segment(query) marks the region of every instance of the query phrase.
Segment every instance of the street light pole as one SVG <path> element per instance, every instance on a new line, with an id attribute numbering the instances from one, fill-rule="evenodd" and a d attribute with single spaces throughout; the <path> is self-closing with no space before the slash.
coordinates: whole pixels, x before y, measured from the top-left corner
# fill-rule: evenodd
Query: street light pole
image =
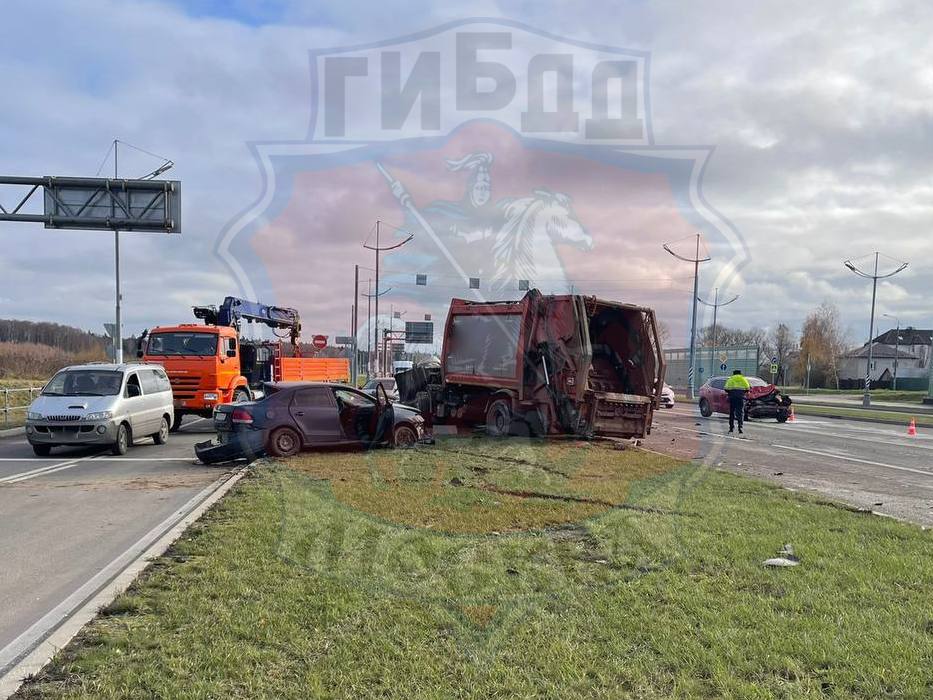
<path id="1" fill-rule="evenodd" d="M 717 287 L 714 292 L 714 299 L 713 304 L 698 297 L 697 296 L 697 301 L 713 308 L 712 342 L 711 359 L 717 349 L 717 322 L 718 308 L 732 303 L 738 299 L 740 295 L 736 295 L 731 299 L 724 302 L 719 302 L 718 291 Z"/>
<path id="2" fill-rule="evenodd" d="M 375 251 L 375 317 L 374 340 L 377 356 L 379 343 L 378 332 L 379 323 L 378 318 L 379 310 L 378 305 L 381 294 L 379 290 L 379 274 L 380 252 L 387 251 L 399 248 L 412 240 L 414 236 L 410 234 L 402 241 L 394 245 L 384 247 L 380 247 L 379 243 L 380 235 L 380 226 L 381 222 L 377 220 L 375 226 L 375 234 L 376 242 L 375 246 L 367 245 L 364 241 L 363 248 Z M 378 360 L 376 366 L 378 372 Z"/>
<path id="3" fill-rule="evenodd" d="M 692 400 L 695 398 L 696 350 L 696 326 L 697 312 L 699 263 L 709 261 L 711 257 L 700 258 L 699 250 L 700 244 L 700 233 L 696 233 L 696 248 L 695 257 L 689 258 L 679 255 L 672 250 L 668 243 L 664 243 L 662 247 L 675 258 L 694 264 L 694 283 L 692 309 L 692 317 L 689 356 L 690 365 L 688 372 L 688 398 Z"/>
<path id="4" fill-rule="evenodd" d="M 880 252 L 875 251 L 874 256 L 874 268 L 871 274 L 860 269 L 849 260 L 844 261 L 844 265 L 851 271 L 860 276 L 873 281 L 869 336 L 868 341 L 868 357 L 862 406 L 868 408 L 871 404 L 870 390 L 871 386 L 871 372 L 873 361 L 873 342 L 875 307 L 877 287 L 877 280 L 892 277 L 908 267 L 908 262 L 903 262 L 893 271 L 884 275 L 878 274 Z"/>
<path id="5" fill-rule="evenodd" d="M 895 350 L 894 367 L 894 371 L 892 389 L 896 391 L 897 386 L 896 385 L 897 379 L 899 352 L 899 341 L 900 331 L 899 318 L 890 314 L 886 313 L 882 315 L 889 318 L 894 318 L 896 322 Z"/>

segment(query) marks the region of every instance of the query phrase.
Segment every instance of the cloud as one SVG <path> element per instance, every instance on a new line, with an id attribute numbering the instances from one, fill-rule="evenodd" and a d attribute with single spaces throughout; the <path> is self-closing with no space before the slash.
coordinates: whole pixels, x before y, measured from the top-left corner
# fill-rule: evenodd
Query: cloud
<path id="1" fill-rule="evenodd" d="M 374 4 L 285 2 L 93 2 L 13 3 L 6 8 L 0 55 L 0 81 L 11 101 L 0 120 L 0 141 L 7 173 L 93 175 L 113 137 L 171 157 L 177 164 L 169 176 L 183 180 L 183 235 L 176 237 L 128 233 L 122 240 L 126 331 L 190 318 L 190 305 L 219 302 L 226 294 L 241 294 L 236 278 L 214 252 L 221 230 L 262 193 L 261 173 L 248 144 L 305 138 L 312 108 L 308 50 L 389 38 L 460 16 L 504 14 L 580 40 L 651 51 L 652 124 L 658 144 L 716 146 L 705 172 L 704 197 L 738 228 L 751 256 L 728 292 L 742 294 L 720 320 L 729 325 L 799 325 L 808 311 L 826 299 L 838 305 L 847 324 L 868 327 L 867 283 L 842 268 L 842 260 L 879 249 L 913 264 L 894 281 L 879 285 L 878 310 L 897 314 L 904 324 L 931 325 L 924 297 L 933 280 L 924 262 L 931 259 L 933 127 L 933 48 L 928 41 L 931 10 L 920 3 L 853 3 L 843 13 L 833 6 L 801 2 L 736 7 L 733 3 L 589 3 L 584 13 L 572 5 L 522 2 Z M 46 231 L 37 226 L 0 224 L 0 316 L 40 318 L 96 329 L 112 315 L 113 239 L 108 233 Z M 310 244 L 302 238 L 302 220 L 289 220 L 269 258 L 287 269 L 274 302 L 300 305 L 311 332 L 345 333 L 354 262 L 372 265 L 359 245 L 364 223 L 351 216 L 331 222 L 330 234 Z M 656 299 L 677 340 L 686 340 L 691 290 L 688 269 L 662 253 L 631 250 L 631 240 L 621 240 L 595 257 L 577 260 L 581 291 L 632 296 L 647 304 Z M 318 205 L 340 197 L 347 184 L 334 180 L 332 189 L 318 188 L 298 212 L 312 218 Z M 656 280 L 649 285 L 584 284 L 620 273 Z M 710 287 L 725 261 L 719 249 L 703 270 L 704 287 Z M 149 161 L 126 148 L 124 173 L 141 174 Z M 648 228 L 664 216 L 648 206 L 635 213 Z M 612 225 L 613 208 L 591 214 L 601 230 Z M 627 265 L 604 274 L 603 260 L 623 260 Z"/>

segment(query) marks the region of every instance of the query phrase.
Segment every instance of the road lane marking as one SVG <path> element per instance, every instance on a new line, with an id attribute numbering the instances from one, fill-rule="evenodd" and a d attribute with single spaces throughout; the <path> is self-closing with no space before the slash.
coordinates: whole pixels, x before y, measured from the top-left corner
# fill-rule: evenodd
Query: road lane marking
<path id="1" fill-rule="evenodd" d="M 15 483 L 51 473 L 71 468 L 78 465 L 81 460 L 73 459 L 53 464 L 0 478 L 0 484 L 6 484 Z"/>
<path id="2" fill-rule="evenodd" d="M 152 560 L 164 553 L 177 538 L 214 503 L 231 489 L 247 471 L 245 467 L 234 472 L 224 474 L 171 514 L 20 635 L 0 650 L 0 698 L 8 697 L 17 690 L 25 678 L 40 671 L 56 652 L 65 646 L 84 625 L 91 620 L 120 593 L 126 589 Z"/>
<path id="3" fill-rule="evenodd" d="M 852 457 L 832 454 L 820 451 L 778 444 L 774 443 L 772 446 L 778 448 L 800 452 L 835 459 L 854 462 L 873 466 L 877 466 L 914 473 L 929 477 L 933 477 L 933 472 L 901 466 L 884 463 Z"/>

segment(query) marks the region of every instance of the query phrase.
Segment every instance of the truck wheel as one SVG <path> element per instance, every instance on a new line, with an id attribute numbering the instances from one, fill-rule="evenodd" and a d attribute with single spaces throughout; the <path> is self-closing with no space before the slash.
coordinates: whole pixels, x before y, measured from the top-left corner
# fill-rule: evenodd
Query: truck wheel
<path id="1" fill-rule="evenodd" d="M 181 412 L 176 411 L 174 414 L 170 429 L 170 432 L 177 432 L 180 430 L 185 414 Z"/>
<path id="2" fill-rule="evenodd" d="M 50 455 L 51 451 L 51 445 L 38 445 L 32 445 L 32 448 L 35 455 L 41 457 L 46 457 Z"/>
<path id="3" fill-rule="evenodd" d="M 268 440 L 268 449 L 269 453 L 276 457 L 290 457 L 295 455 L 301 450 L 301 441 L 299 435 L 293 430 L 284 426 L 273 431 Z"/>
<path id="4" fill-rule="evenodd" d="M 126 454 L 128 450 L 131 441 L 129 429 L 125 423 L 119 425 L 117 433 L 117 438 L 111 449 L 112 454 L 116 456 L 121 456 Z"/>
<path id="5" fill-rule="evenodd" d="M 396 428 L 394 434 L 394 446 L 398 448 L 414 448 L 417 442 L 417 437 L 416 433 L 410 426 L 403 425 Z"/>
<path id="6" fill-rule="evenodd" d="M 244 389 L 240 388 L 235 391 L 232 398 L 232 403 L 241 403 L 249 401 L 250 399 L 249 393 Z"/>
<path id="7" fill-rule="evenodd" d="M 160 430 L 152 435 L 153 440 L 156 445 L 161 445 L 166 443 L 170 429 L 169 423 L 166 417 L 164 415 L 161 420 Z"/>
<path id="8" fill-rule="evenodd" d="M 699 408 L 701 416 L 709 418 L 712 414 L 712 410 L 710 404 L 705 398 L 700 400 L 699 404 Z"/>
<path id="9" fill-rule="evenodd" d="M 512 421 L 512 414 L 510 402 L 504 399 L 500 399 L 493 402 L 487 411 L 486 420 L 486 430 L 487 434 L 493 437 L 503 437 L 509 435 Z"/>

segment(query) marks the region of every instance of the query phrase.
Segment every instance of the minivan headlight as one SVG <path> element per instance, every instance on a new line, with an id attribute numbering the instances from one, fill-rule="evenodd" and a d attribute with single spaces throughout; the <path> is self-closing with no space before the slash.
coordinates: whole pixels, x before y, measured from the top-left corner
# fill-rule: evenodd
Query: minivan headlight
<path id="1" fill-rule="evenodd" d="M 107 411 L 92 412 L 85 415 L 84 419 L 88 421 L 92 421 L 107 420 L 113 417 L 112 411 L 106 410 Z"/>
<path id="2" fill-rule="evenodd" d="M 42 420 L 43 416 L 40 412 L 27 411 L 27 420 Z"/>

